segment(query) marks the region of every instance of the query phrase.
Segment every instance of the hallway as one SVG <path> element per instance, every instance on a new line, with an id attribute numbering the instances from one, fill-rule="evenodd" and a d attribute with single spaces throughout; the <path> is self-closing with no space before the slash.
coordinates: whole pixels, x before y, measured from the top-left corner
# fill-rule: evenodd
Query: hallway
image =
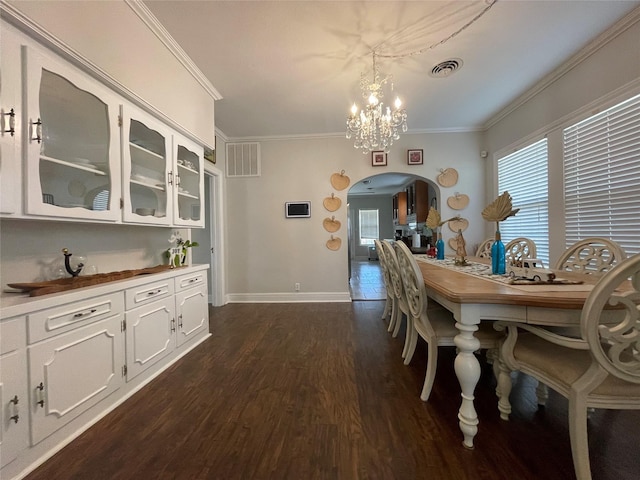
<path id="1" fill-rule="evenodd" d="M 352 260 L 351 265 L 350 292 L 352 300 L 386 300 L 386 291 L 382 275 L 382 271 L 378 260 Z"/>

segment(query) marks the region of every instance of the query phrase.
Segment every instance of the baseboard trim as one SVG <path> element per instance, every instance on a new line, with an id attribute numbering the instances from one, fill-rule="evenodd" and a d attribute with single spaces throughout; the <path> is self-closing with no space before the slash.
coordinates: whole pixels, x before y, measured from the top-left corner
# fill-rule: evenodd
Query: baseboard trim
<path id="1" fill-rule="evenodd" d="M 310 293 L 302 292 L 296 293 L 259 293 L 227 294 L 228 303 L 300 303 L 323 302 L 352 302 L 349 292 L 314 292 Z"/>

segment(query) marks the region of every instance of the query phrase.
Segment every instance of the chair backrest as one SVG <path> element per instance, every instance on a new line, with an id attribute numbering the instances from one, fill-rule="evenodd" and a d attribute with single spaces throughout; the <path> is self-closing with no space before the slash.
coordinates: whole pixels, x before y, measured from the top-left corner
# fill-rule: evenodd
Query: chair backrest
<path id="1" fill-rule="evenodd" d="M 568 248 L 561 256 L 556 263 L 555 268 L 559 270 L 574 271 L 584 273 L 604 273 L 610 270 L 617 264 L 626 258 L 626 254 L 623 248 L 615 242 L 606 238 L 596 237 L 591 237 L 577 242 Z"/>
<path id="2" fill-rule="evenodd" d="M 374 239 L 374 242 L 380 265 L 383 277 L 383 280 L 388 293 L 388 294 L 393 295 L 392 287 L 391 282 L 390 275 L 385 252 L 381 242 L 377 239 Z"/>
<path id="3" fill-rule="evenodd" d="M 607 372 L 629 382 L 640 384 L 640 254 L 636 254 L 618 264 L 602 276 L 585 302 L 581 317 L 582 336 L 588 341 L 593 357 Z M 615 292 L 616 288 L 629 281 L 630 277 L 631 290 Z M 605 309 L 608 305 L 614 309 Z"/>
<path id="4" fill-rule="evenodd" d="M 396 251 L 404 288 L 404 293 L 409 311 L 414 320 L 420 322 L 424 328 L 428 330 L 431 336 L 436 335 L 427 315 L 428 300 L 426 290 L 422 273 L 410 249 L 403 242 L 397 242 L 393 245 Z"/>
<path id="5" fill-rule="evenodd" d="M 483 258 L 491 258 L 491 248 L 495 239 L 491 237 L 486 239 L 481 243 L 476 251 L 475 256 Z"/>
<path id="6" fill-rule="evenodd" d="M 385 255 L 385 259 L 387 262 L 387 266 L 393 290 L 395 296 L 402 301 L 404 301 L 404 296 L 402 280 L 400 274 L 400 270 L 396 254 L 392 245 L 387 240 L 382 240 L 381 243 L 383 247 Z"/>
<path id="7" fill-rule="evenodd" d="M 537 258 L 537 249 L 534 241 L 524 237 L 518 237 L 508 242 L 505 247 L 505 260 L 507 265 L 514 264 L 521 261 L 526 258 Z"/>

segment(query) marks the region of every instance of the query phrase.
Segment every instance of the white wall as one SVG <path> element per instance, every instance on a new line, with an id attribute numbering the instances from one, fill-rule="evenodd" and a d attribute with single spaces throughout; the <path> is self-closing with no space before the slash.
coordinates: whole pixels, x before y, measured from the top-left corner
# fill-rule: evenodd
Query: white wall
<path id="1" fill-rule="evenodd" d="M 546 136 L 549 148 L 549 203 L 552 207 L 549 212 L 550 260 L 552 265 L 566 247 L 564 239 L 565 225 L 563 199 L 562 128 L 588 117 L 640 92 L 640 9 L 627 20 L 630 26 L 614 36 L 605 44 L 596 49 L 587 49 L 579 54 L 580 61 L 575 63 L 569 70 L 556 72 L 556 78 L 529 98 L 490 128 L 485 135 L 485 147 L 490 153 L 486 167 L 486 197 L 491 198 L 497 196 L 496 160 L 501 157 Z"/>
<path id="2" fill-rule="evenodd" d="M 481 135 L 477 133 L 443 133 L 437 134 L 403 135 L 390 150 L 387 167 L 372 167 L 370 155 L 364 155 L 353 148 L 352 142 L 343 137 L 291 140 L 261 141 L 262 176 L 255 178 L 228 178 L 226 183 L 228 226 L 227 238 L 228 292 L 231 301 L 326 300 L 348 298 L 347 207 L 347 190 L 336 192 L 330 184 L 330 176 L 343 170 L 353 183 L 367 177 L 385 172 L 402 172 L 416 174 L 435 181 L 442 168 L 453 167 L 459 171 L 460 179 L 456 186 L 441 190 L 441 214 L 447 218 L 459 213 L 471 222 L 465 234 L 468 246 L 479 242 L 485 237 L 480 212 L 485 207 L 484 188 L 484 160 L 480 158 Z M 323 198 L 335 193 L 343 202 L 341 209 L 331 214 L 342 223 L 342 227 L 335 235 L 343 239 L 340 251 L 327 250 L 326 243 L 331 235 L 323 229 L 322 220 L 329 214 L 322 205 Z M 312 204 L 312 216 L 308 219 L 285 219 L 284 202 L 308 199 Z M 451 211 L 446 205 L 446 198 L 456 192 L 466 193 L 471 199 L 469 206 L 461 212 Z M 410 167 L 406 162 L 407 149 L 424 149 L 424 165 Z M 301 283 L 301 294 L 294 293 L 294 283 Z M 455 235 L 445 227 L 445 240 Z"/>

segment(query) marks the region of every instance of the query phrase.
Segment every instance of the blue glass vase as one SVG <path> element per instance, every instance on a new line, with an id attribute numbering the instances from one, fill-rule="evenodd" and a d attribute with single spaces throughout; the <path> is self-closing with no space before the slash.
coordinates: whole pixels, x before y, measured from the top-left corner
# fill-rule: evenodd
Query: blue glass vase
<path id="1" fill-rule="evenodd" d="M 505 251 L 505 247 L 501 239 L 500 231 L 496 231 L 495 240 L 493 244 L 491 249 L 492 271 L 493 274 L 504 275 L 506 272 Z"/>
<path id="2" fill-rule="evenodd" d="M 436 257 L 439 261 L 444 259 L 444 251 L 445 249 L 444 242 L 441 237 L 441 233 L 438 233 L 438 239 L 436 243 Z"/>

